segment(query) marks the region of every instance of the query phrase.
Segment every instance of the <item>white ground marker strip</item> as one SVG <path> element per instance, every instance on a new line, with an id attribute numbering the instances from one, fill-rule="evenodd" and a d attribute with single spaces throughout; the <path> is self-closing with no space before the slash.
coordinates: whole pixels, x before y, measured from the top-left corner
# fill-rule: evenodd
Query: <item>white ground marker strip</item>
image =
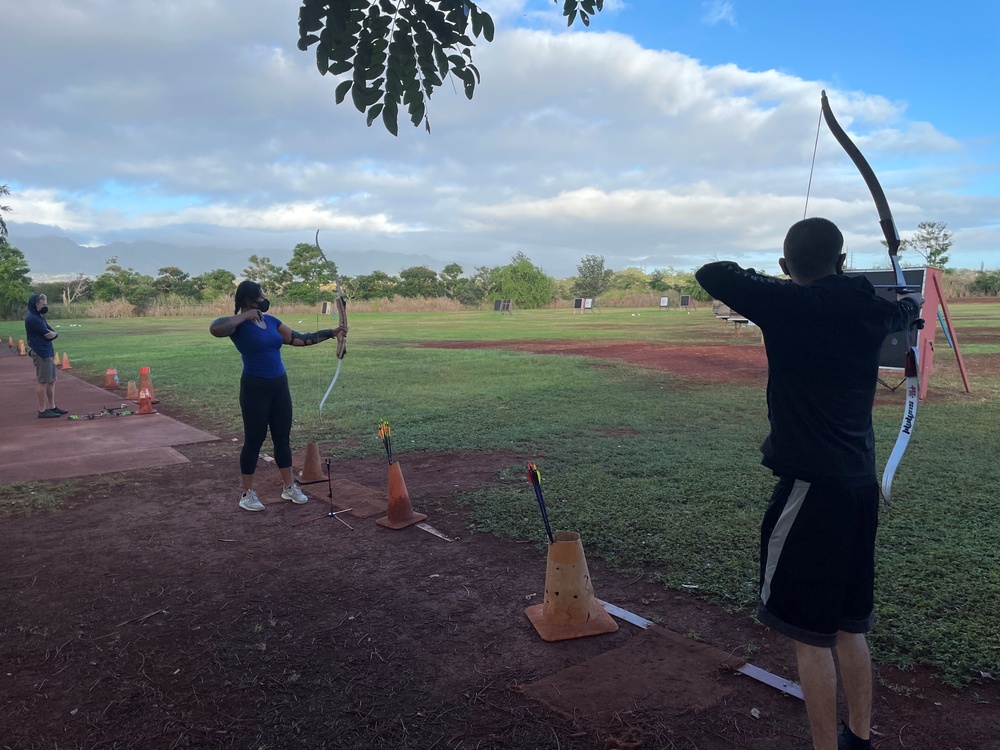
<path id="1" fill-rule="evenodd" d="M 420 522 L 414 525 L 448 542 L 453 542 L 453 540 L 434 528 L 428 524 L 424 522 Z"/>
<path id="2" fill-rule="evenodd" d="M 799 699 L 803 699 L 803 695 L 801 687 L 796 683 L 780 677 L 766 671 L 748 663 L 746 663 L 737 670 L 738 671 L 763 683 L 775 688 L 788 695 L 795 697 Z"/>
<path id="3" fill-rule="evenodd" d="M 803 699 L 802 688 L 796 683 L 777 676 L 751 664 L 745 663 L 737 671 L 793 697 Z M 648 628 L 656 623 L 602 600 L 597 599 L 607 612 L 612 615 L 644 629 Z"/>
<path id="4" fill-rule="evenodd" d="M 651 621 L 603 600 L 597 599 L 598 603 L 600 603 L 608 613 L 619 618 L 645 629 L 655 624 Z"/>

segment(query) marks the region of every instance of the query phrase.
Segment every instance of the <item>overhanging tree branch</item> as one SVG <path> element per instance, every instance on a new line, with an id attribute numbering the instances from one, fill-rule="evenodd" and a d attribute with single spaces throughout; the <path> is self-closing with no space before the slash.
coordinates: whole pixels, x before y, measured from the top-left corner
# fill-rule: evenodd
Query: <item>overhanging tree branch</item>
<path id="1" fill-rule="evenodd" d="M 466 97 L 471 100 L 481 77 L 472 60 L 473 37 L 492 42 L 496 31 L 492 17 L 471 0 L 303 0 L 299 12 L 299 49 L 303 51 L 315 46 L 317 68 L 321 75 L 351 76 L 337 84 L 335 102 L 341 104 L 350 92 L 353 105 L 365 116 L 369 127 L 379 116 L 390 134 L 398 135 L 398 114 L 402 106 L 414 127 L 422 123 L 430 131 L 427 104 L 433 93 L 450 75 L 460 80 Z M 588 27 L 591 17 L 602 10 L 604 0 L 563 0 L 563 14 L 570 26 L 578 18 Z"/>

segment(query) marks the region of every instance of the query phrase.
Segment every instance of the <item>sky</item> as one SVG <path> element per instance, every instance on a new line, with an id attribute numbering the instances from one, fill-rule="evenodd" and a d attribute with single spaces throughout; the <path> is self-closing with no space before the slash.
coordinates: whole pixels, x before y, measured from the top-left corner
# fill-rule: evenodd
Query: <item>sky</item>
<path id="1" fill-rule="evenodd" d="M 398 138 L 333 97 L 337 79 L 318 75 L 313 51 L 298 51 L 297 0 L 1 0 L 0 184 L 8 184 L 10 244 L 27 235 L 56 234 L 86 246 L 150 239 L 187 247 L 226 246 L 286 262 L 296 244 L 320 235 L 328 255 L 382 251 L 429 256 L 473 274 L 476 267 L 504 265 L 518 252 L 557 278 L 572 276 L 585 255 L 602 255 L 608 268 L 691 270 L 711 260 L 728 259 L 775 274 L 783 236 L 791 224 L 807 215 L 828 217 L 842 228 L 853 268 L 886 265 L 874 204 L 857 170 L 825 127 L 818 128 L 821 92 L 877 172 L 904 239 L 923 221 L 944 222 L 954 236 L 951 267 L 1000 269 L 1000 112 L 994 92 L 1000 54 L 1000 4 L 987 0 L 951 4 L 918 0 L 846 0 L 840 3 L 728 0 L 609 0 L 588 27 L 567 25 L 552 0 L 481 0 L 496 22 L 496 39 L 472 50 L 482 80 L 470 102 L 457 85 L 440 88 L 429 103 L 430 134 L 401 118 Z"/>

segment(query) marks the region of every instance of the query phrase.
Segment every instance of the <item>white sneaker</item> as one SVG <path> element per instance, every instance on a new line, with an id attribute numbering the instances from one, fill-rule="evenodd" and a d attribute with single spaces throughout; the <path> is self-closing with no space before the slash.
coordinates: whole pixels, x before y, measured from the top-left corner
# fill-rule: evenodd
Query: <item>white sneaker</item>
<path id="1" fill-rule="evenodd" d="M 244 492 L 238 505 L 245 510 L 250 511 L 262 511 L 266 509 L 254 489 L 251 489 Z"/>
<path id="2" fill-rule="evenodd" d="M 283 491 L 281 495 L 282 499 L 290 500 L 296 504 L 303 504 L 308 502 L 308 497 L 301 489 L 297 483 L 294 480 L 290 486 L 283 488 Z"/>

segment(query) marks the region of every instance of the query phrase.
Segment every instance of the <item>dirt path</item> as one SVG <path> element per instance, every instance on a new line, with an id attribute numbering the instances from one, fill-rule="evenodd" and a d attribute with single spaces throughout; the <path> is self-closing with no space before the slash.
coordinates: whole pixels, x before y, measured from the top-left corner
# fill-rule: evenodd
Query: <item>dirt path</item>
<path id="1" fill-rule="evenodd" d="M 523 458 L 513 454 L 403 454 L 400 458 L 414 507 L 428 514 L 428 522 L 455 541 L 447 543 L 415 527 L 391 532 L 366 519 L 347 518 L 353 529 L 326 517 L 325 485 L 312 487 L 317 499 L 305 506 L 272 504 L 265 513 L 244 513 L 235 508 L 236 444 L 226 435 L 221 442 L 180 448 L 191 464 L 132 472 L 72 497 L 58 513 L 0 519 L 0 748 L 492 748 L 700 748 L 806 749 L 810 746 L 802 703 L 729 670 L 678 675 L 718 700 L 713 705 L 661 704 L 640 697 L 620 706 L 614 693 L 602 697 L 607 710 L 567 715 L 525 694 L 523 687 L 633 642 L 643 631 L 624 622 L 614 634 L 550 644 L 540 640 L 522 611 L 542 598 L 546 553 L 535 540 L 510 541 L 472 532 L 455 495 L 497 481 L 499 470 Z M 922 670 L 904 672 L 879 666 L 876 705 L 877 746 L 883 750 L 933 748 L 996 749 L 1000 691 L 993 682 L 955 693 Z M 665 591 L 649 581 L 652 570 L 616 574 L 588 557 L 598 596 L 691 638 L 783 676 L 795 677 L 788 647 L 742 612 L 731 612 L 686 593 Z M 366 487 L 384 490 L 387 476 L 383 457 L 334 463 L 334 471 Z M 600 690 L 607 674 L 590 670 L 578 679 Z M 261 483 L 277 477 L 272 467 L 261 467 Z M 647 673 L 637 669 L 632 678 L 641 686 Z"/>

